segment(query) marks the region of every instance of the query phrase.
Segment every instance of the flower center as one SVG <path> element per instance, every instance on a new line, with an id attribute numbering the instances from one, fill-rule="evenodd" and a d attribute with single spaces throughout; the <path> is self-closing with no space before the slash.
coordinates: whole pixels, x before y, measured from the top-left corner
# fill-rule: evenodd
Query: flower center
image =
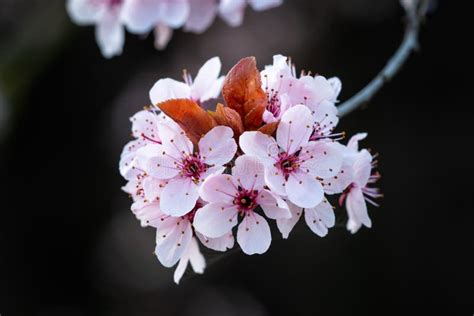
<path id="1" fill-rule="evenodd" d="M 197 155 L 189 155 L 184 158 L 182 162 L 182 175 L 191 178 L 194 182 L 198 182 L 200 179 L 201 174 L 207 170 L 207 166 L 203 163 Z"/>
<path id="2" fill-rule="evenodd" d="M 246 190 L 239 186 L 238 189 L 239 193 L 234 200 L 234 204 L 238 206 L 239 210 L 242 212 L 244 212 L 252 210 L 257 206 L 256 199 L 258 195 L 258 191 L 256 190 Z"/>
<path id="3" fill-rule="evenodd" d="M 300 167 L 299 162 L 299 151 L 295 153 L 290 155 L 287 152 L 279 153 L 279 159 L 276 165 L 283 173 L 286 179 L 287 179 L 290 174 L 295 171 Z"/>

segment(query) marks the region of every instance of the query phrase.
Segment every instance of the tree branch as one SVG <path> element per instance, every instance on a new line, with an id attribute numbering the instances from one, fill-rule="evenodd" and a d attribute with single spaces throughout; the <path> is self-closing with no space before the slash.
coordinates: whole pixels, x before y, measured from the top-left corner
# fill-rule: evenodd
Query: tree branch
<path id="1" fill-rule="evenodd" d="M 418 50 L 418 36 L 421 22 L 425 16 L 428 9 L 429 0 L 409 0 L 402 2 L 406 12 L 406 22 L 405 33 L 401 44 L 397 50 L 385 66 L 371 82 L 351 98 L 338 106 L 339 116 L 342 117 L 348 114 L 364 104 L 370 101 L 377 92 L 382 88 L 384 84 L 391 80 L 399 71 L 413 51 Z"/>

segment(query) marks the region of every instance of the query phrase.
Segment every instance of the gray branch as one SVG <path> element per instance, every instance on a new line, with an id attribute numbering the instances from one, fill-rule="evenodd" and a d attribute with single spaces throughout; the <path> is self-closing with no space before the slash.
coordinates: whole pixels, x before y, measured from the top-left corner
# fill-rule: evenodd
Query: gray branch
<path id="1" fill-rule="evenodd" d="M 378 91 L 382 88 L 384 84 L 391 80 L 399 71 L 413 51 L 418 50 L 418 36 L 420 27 L 420 23 L 425 17 L 429 4 L 429 0 L 414 0 L 411 5 L 404 5 L 406 12 L 406 23 L 405 32 L 402 43 L 394 54 L 385 66 L 369 84 L 348 100 L 338 106 L 339 116 L 342 117 L 348 114 L 363 105 L 368 103 Z"/>

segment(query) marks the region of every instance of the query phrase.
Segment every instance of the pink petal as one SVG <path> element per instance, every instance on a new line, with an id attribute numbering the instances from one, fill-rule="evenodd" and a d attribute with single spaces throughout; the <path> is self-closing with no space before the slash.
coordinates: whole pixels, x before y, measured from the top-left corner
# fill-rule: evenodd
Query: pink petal
<path id="1" fill-rule="evenodd" d="M 195 273 L 201 274 L 203 273 L 206 266 L 205 258 L 204 257 L 200 251 L 199 248 L 196 238 L 193 238 L 190 245 L 189 250 L 189 257 L 191 265 Z"/>
<path id="2" fill-rule="evenodd" d="M 305 173 L 294 173 L 290 175 L 286 184 L 286 191 L 289 200 L 298 206 L 305 208 L 313 207 L 319 204 L 322 200 L 324 196 L 322 185 L 314 177 L 309 174 Z"/>
<path id="3" fill-rule="evenodd" d="M 193 152 L 193 145 L 191 141 L 187 137 L 183 131 L 178 131 L 172 128 L 166 124 L 159 124 L 158 127 L 159 134 L 162 141 L 162 145 L 166 155 L 176 158 L 182 157 L 186 155 L 191 155 Z"/>
<path id="4" fill-rule="evenodd" d="M 201 198 L 207 202 L 213 203 L 216 202 L 225 202 L 231 204 L 237 195 L 237 190 L 238 184 L 231 175 L 215 175 L 208 177 L 202 185 L 200 189 L 200 194 Z"/>
<path id="5" fill-rule="evenodd" d="M 189 261 L 195 273 L 202 274 L 204 271 L 206 265 L 204 257 L 201 253 L 196 239 L 193 237 L 187 247 L 185 251 L 182 255 L 174 274 L 174 281 L 177 285 L 185 272 Z"/>
<path id="6" fill-rule="evenodd" d="M 200 174 L 199 184 L 197 185 L 201 185 L 208 177 L 221 174 L 225 171 L 225 167 L 221 166 L 216 166 L 212 167 L 208 167 L 205 171 Z"/>
<path id="7" fill-rule="evenodd" d="M 144 168 L 148 174 L 158 179 L 170 179 L 175 177 L 179 174 L 180 170 L 176 165 L 176 159 L 173 158 L 167 155 L 165 149 L 160 145 L 153 145 L 154 153 L 150 158 L 144 158 L 145 162 Z M 145 150 L 139 150 L 138 153 L 143 155 L 147 151 L 150 146 L 144 147 Z"/>
<path id="8" fill-rule="evenodd" d="M 353 166 L 354 174 L 354 178 L 360 187 L 365 187 L 370 177 L 372 168 L 372 156 L 367 150 L 363 149 L 362 151 L 358 153 L 354 162 Z"/>
<path id="9" fill-rule="evenodd" d="M 333 208 L 327 200 L 323 198 L 323 200 L 320 204 L 313 208 L 305 209 L 305 219 L 306 223 L 311 230 L 316 234 L 321 237 L 326 236 L 328 232 L 328 228 L 335 226 L 335 217 L 334 213 Z"/>
<path id="10" fill-rule="evenodd" d="M 231 26 L 235 27 L 240 25 L 243 20 L 244 12 L 246 5 L 246 0 L 221 0 L 218 10 L 221 17 L 224 20 Z"/>
<path id="11" fill-rule="evenodd" d="M 232 129 L 226 126 L 217 126 L 212 129 L 201 138 L 199 142 L 199 153 L 202 159 L 206 164 L 213 165 L 223 165 L 231 161 L 235 154 L 237 149 L 237 145 L 233 137 L 233 133 Z"/>
<path id="12" fill-rule="evenodd" d="M 264 167 L 257 158 L 247 155 L 243 155 L 236 158 L 235 165 L 232 169 L 232 175 L 239 185 L 246 189 L 251 190 L 258 190 L 262 189 L 265 183 L 264 174 Z"/>
<path id="13" fill-rule="evenodd" d="M 266 185 L 271 189 L 271 191 L 281 196 L 286 196 L 286 192 L 285 188 L 286 186 L 286 182 L 285 178 L 283 174 L 278 168 L 272 166 L 270 167 L 266 167 L 264 171 L 265 181 Z"/>
<path id="14" fill-rule="evenodd" d="M 215 80 L 210 88 L 203 94 L 202 94 L 200 98 L 201 102 L 204 102 L 211 99 L 215 99 L 219 97 L 220 94 L 222 89 L 225 76 L 221 76 Z"/>
<path id="15" fill-rule="evenodd" d="M 160 17 L 159 13 L 160 7 L 160 1 L 138 0 L 129 0 L 124 2 L 121 15 L 123 23 L 127 26 L 127 30 L 132 33 L 139 34 L 143 34 L 149 32 L 158 22 Z"/>
<path id="16" fill-rule="evenodd" d="M 133 136 L 144 141 L 148 143 L 156 143 L 161 142 L 158 133 L 158 124 L 159 120 L 156 114 L 152 113 L 153 112 L 143 110 L 138 112 L 132 117 L 129 119 L 132 123 L 132 132 Z"/>
<path id="17" fill-rule="evenodd" d="M 175 218 L 170 217 L 161 223 L 157 228 L 155 253 L 161 263 L 166 267 L 170 267 L 176 264 L 188 246 L 192 239 L 192 230 L 190 222 L 188 220 L 184 220 L 179 217 Z"/>
<path id="18" fill-rule="evenodd" d="M 239 139 L 239 143 L 240 147 L 245 154 L 258 158 L 264 165 L 268 166 L 272 166 L 278 158 L 279 148 L 273 137 L 267 135 L 260 132 L 244 132 Z"/>
<path id="19" fill-rule="evenodd" d="M 168 217 L 168 215 L 164 214 L 160 209 L 158 201 L 153 203 L 148 203 L 144 205 L 143 204 L 139 207 L 136 207 L 136 202 L 132 207 L 132 211 L 138 220 L 139 220 L 142 227 L 146 227 L 148 226 L 155 227 L 161 223 L 161 221 Z"/>
<path id="20" fill-rule="evenodd" d="M 135 166 L 134 160 L 135 160 L 137 150 L 146 145 L 145 141 L 139 140 L 133 140 L 126 144 L 123 149 L 120 160 L 119 165 L 119 169 L 120 173 L 125 179 L 129 180 L 133 178 L 141 172 L 134 168 Z"/>
<path id="21" fill-rule="evenodd" d="M 283 0 L 249 0 L 249 2 L 252 7 L 255 11 L 261 11 L 266 10 L 279 6 L 283 3 Z"/>
<path id="22" fill-rule="evenodd" d="M 221 68 L 221 63 L 219 57 L 213 57 L 206 62 L 200 69 L 195 79 L 191 88 L 191 95 L 192 99 L 196 100 L 200 100 L 202 103 L 208 99 L 201 98 L 213 87 L 214 82 L 218 79 Z"/>
<path id="23" fill-rule="evenodd" d="M 312 112 L 313 118 L 315 122 L 315 127 L 317 132 L 319 136 L 325 136 L 330 135 L 337 125 L 339 121 L 339 119 L 337 115 L 338 113 L 336 106 L 331 102 L 324 100 L 315 106 L 308 106 Z"/>
<path id="24" fill-rule="evenodd" d="M 174 216 L 181 216 L 186 214 L 192 210 L 195 206 L 197 200 L 199 196 L 197 186 L 188 178 L 184 178 L 178 177 L 170 180 L 163 190 L 161 194 L 160 201 L 160 206 L 163 212 L 169 215 Z"/>
<path id="25" fill-rule="evenodd" d="M 164 50 L 167 46 L 172 37 L 173 33 L 173 29 L 161 23 L 159 23 L 155 26 L 154 31 L 154 45 L 157 50 Z"/>
<path id="26" fill-rule="evenodd" d="M 101 20 L 96 27 L 96 40 L 98 44 L 102 54 L 106 58 L 110 58 L 117 55 L 121 55 L 125 39 L 125 32 L 123 27 L 119 19 L 118 13 L 106 11 L 104 15 Z"/>
<path id="27" fill-rule="evenodd" d="M 279 146 L 284 149 L 284 151 L 291 155 L 302 147 L 306 145 L 313 130 L 313 121 L 311 113 L 307 107 L 303 105 L 296 105 L 285 112 L 282 117 L 279 125 L 278 125 L 276 137 Z"/>
<path id="28" fill-rule="evenodd" d="M 352 167 L 352 162 L 345 158 L 344 157 L 343 163 L 340 170 L 336 176 L 330 178 L 324 179 L 321 182 L 324 188 L 325 194 L 335 194 L 342 193 L 354 180 L 354 173 Z"/>
<path id="29" fill-rule="evenodd" d="M 188 18 L 184 27 L 184 30 L 189 32 L 200 33 L 204 32 L 212 23 L 214 19 L 217 12 L 217 4 L 215 0 L 189 0 L 190 6 L 190 14 Z"/>
<path id="30" fill-rule="evenodd" d="M 216 203 L 211 203 L 204 206 L 196 212 L 193 223 L 196 230 L 207 237 L 216 238 L 223 236 L 231 231 L 233 227 L 237 224 L 237 219 L 238 211 L 237 207 L 227 203 L 221 202 Z"/>
<path id="31" fill-rule="evenodd" d="M 292 215 L 292 217 L 287 219 L 277 219 L 277 226 L 279 230 L 282 234 L 283 239 L 287 239 L 290 233 L 300 218 L 302 213 L 303 213 L 303 208 L 299 207 L 288 201 L 287 200 L 287 204 Z"/>
<path id="32" fill-rule="evenodd" d="M 152 177 L 146 177 L 143 181 L 143 187 L 146 199 L 151 202 L 154 201 L 158 201 L 161 194 L 165 186 L 166 182 L 162 180 L 156 179 Z"/>
<path id="33" fill-rule="evenodd" d="M 343 155 L 338 144 L 327 141 L 318 141 L 314 142 L 311 142 L 303 148 L 299 158 L 305 161 L 301 163 L 301 170 L 308 171 L 312 175 L 323 179 L 333 177 L 340 171 L 343 159 Z"/>
<path id="34" fill-rule="evenodd" d="M 258 193 L 257 202 L 261 207 L 268 218 L 275 219 L 289 219 L 292 215 L 287 204 L 284 200 L 267 190 L 263 190 Z"/>
<path id="35" fill-rule="evenodd" d="M 105 8 L 101 5 L 94 1 L 90 0 L 68 0 L 66 3 L 66 8 L 68 13 L 70 17 L 74 22 L 79 25 L 87 25 L 94 24 L 98 19 L 102 13 Z"/>
<path id="36" fill-rule="evenodd" d="M 312 93 L 308 97 L 308 99 L 306 104 L 311 108 L 315 107 L 323 101 L 325 100 L 335 102 L 335 91 L 334 89 L 325 77 L 321 76 L 315 76 L 314 78 L 310 76 L 304 76 L 299 79 L 304 82 L 310 88 Z"/>
<path id="37" fill-rule="evenodd" d="M 333 100 L 331 100 L 329 101 L 336 102 L 337 102 L 337 97 L 338 97 L 340 93 L 342 88 L 342 84 L 341 80 L 337 77 L 327 78 L 329 84 L 330 84 L 334 91 L 334 95 Z"/>
<path id="38" fill-rule="evenodd" d="M 161 1 L 161 22 L 173 28 L 178 28 L 182 26 L 186 21 L 189 15 L 190 10 L 190 6 L 187 0 L 175 0 L 173 1 Z"/>
<path id="39" fill-rule="evenodd" d="M 231 231 L 227 233 L 220 237 L 215 238 L 211 238 L 207 237 L 200 233 L 196 231 L 196 235 L 203 245 L 210 249 L 217 251 L 221 251 L 222 252 L 227 250 L 233 248 L 234 244 L 234 237 Z"/>
<path id="40" fill-rule="evenodd" d="M 364 199 L 363 194 L 360 188 L 355 187 L 351 189 L 347 196 L 346 201 L 346 207 L 349 218 L 347 229 L 354 233 L 363 225 L 370 228 L 372 224 L 370 219 L 368 215 L 367 207 Z"/>
<path id="41" fill-rule="evenodd" d="M 265 253 L 268 249 L 271 243 L 271 235 L 270 228 L 267 222 L 263 217 L 258 214 L 253 212 L 249 212 L 244 218 L 240 224 L 238 228 L 237 235 L 237 241 L 242 249 L 244 253 L 248 254 L 248 255 Z"/>
<path id="42" fill-rule="evenodd" d="M 350 151 L 357 152 L 359 149 L 358 142 L 366 138 L 368 134 L 366 133 L 359 133 L 352 136 L 347 145 L 347 147 Z"/>
<path id="43" fill-rule="evenodd" d="M 149 92 L 149 96 L 151 101 L 153 105 L 157 105 L 157 104 L 165 101 L 170 99 L 183 98 L 189 98 L 191 94 L 191 88 L 187 84 L 168 78 L 164 78 L 166 79 L 161 79 L 156 82 Z"/>

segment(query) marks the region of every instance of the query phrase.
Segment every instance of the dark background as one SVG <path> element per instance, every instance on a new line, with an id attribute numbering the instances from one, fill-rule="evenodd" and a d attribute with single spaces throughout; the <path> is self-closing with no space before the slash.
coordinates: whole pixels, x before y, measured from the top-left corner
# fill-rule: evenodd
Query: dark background
<path id="1" fill-rule="evenodd" d="M 470 315 L 474 314 L 473 231 L 472 84 L 466 61 L 472 56 L 461 44 L 469 39 L 469 29 L 460 24 L 469 21 L 469 12 L 456 1 L 441 1 L 421 32 L 421 51 L 411 58 L 400 74 L 365 108 L 343 118 L 338 128 L 351 134 L 363 130 L 370 134 L 364 144 L 380 153 L 381 186 L 385 194 L 381 208 L 369 208 L 374 227 L 352 235 L 343 228 L 333 228 L 326 238 L 318 238 L 301 221 L 287 242 L 277 238 L 264 256 L 229 255 L 209 265 L 204 275 L 186 277 L 178 287 L 172 281 L 173 269 L 164 269 L 152 254 L 155 236 L 152 229 L 142 229 L 129 210 L 130 201 L 120 188 L 124 183 L 118 173 L 119 153 L 129 138 L 129 116 L 148 103 L 148 90 L 161 77 L 180 78 L 183 67 L 195 74 L 203 62 L 213 56 L 221 56 L 224 74 L 239 58 L 254 54 L 262 68 L 276 52 L 291 56 L 298 67 L 329 76 L 338 75 L 343 83 L 342 101 L 352 96 L 379 71 L 401 41 L 404 14 L 396 1 L 305 1 L 287 0 L 282 7 L 259 14 L 248 9 L 243 27 L 232 29 L 219 20 L 202 36 L 177 31 L 164 52 L 154 51 L 151 38 L 127 37 L 123 56 L 109 60 L 102 58 L 94 40 L 93 29 L 73 25 L 65 14 L 63 1 L 5 0 L 0 1 L 0 181 L 1 185 L 0 228 L 0 312 L 1 316 L 28 315 L 325 315 Z"/>

